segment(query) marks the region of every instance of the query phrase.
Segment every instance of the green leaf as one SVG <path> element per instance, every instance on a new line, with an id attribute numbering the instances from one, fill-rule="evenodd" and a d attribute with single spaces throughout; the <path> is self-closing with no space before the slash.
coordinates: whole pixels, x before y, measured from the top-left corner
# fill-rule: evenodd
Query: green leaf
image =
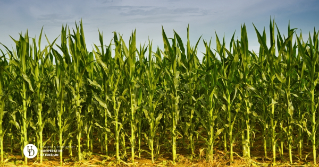
<path id="1" fill-rule="evenodd" d="M 88 77 L 87 79 L 91 86 L 92 85 L 98 87 L 101 91 L 102 89 L 102 88 L 95 80 L 91 81 Z"/>
<path id="2" fill-rule="evenodd" d="M 29 78 L 26 74 L 22 74 L 23 78 L 28 84 L 29 85 L 29 89 L 33 92 L 35 91 L 33 90 L 31 82 Z"/>
<path id="3" fill-rule="evenodd" d="M 160 112 L 156 119 L 155 124 L 157 126 L 159 124 L 163 114 L 161 113 Z"/>
<path id="4" fill-rule="evenodd" d="M 219 136 L 223 131 L 225 129 L 223 128 L 219 129 L 218 129 L 215 134 L 215 137 Z"/>
<path id="5" fill-rule="evenodd" d="M 98 95 L 95 95 L 97 94 L 93 92 L 93 96 L 95 100 L 96 99 L 103 108 L 108 109 L 107 104 L 106 102 L 98 97 Z"/>
<path id="6" fill-rule="evenodd" d="M 94 123 L 94 125 L 108 132 L 110 132 L 110 129 L 106 128 L 107 127 L 102 127 L 100 124 L 96 123 Z"/>

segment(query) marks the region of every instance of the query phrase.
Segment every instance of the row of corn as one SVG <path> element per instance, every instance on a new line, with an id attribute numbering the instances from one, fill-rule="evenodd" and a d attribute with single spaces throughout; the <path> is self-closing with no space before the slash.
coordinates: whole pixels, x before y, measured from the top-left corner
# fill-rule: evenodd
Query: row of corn
<path id="1" fill-rule="evenodd" d="M 289 163 L 293 163 L 293 155 L 303 160 L 309 159 L 316 165 L 316 151 L 318 143 L 317 122 L 319 117 L 316 113 L 318 104 L 317 84 L 319 79 L 318 67 L 318 34 L 315 30 L 306 42 L 288 25 L 288 36 L 281 35 L 274 21 L 270 21 L 268 44 L 265 29 L 261 34 L 254 25 L 260 46 L 258 54 L 248 49 L 248 38 L 245 24 L 241 28 L 240 39 L 235 40 L 233 35 L 227 49 L 224 38 L 221 42 L 216 33 L 216 47 L 212 50 L 210 41 L 202 41 L 206 49 L 202 62 L 198 58 L 197 47 L 201 41 L 200 37 L 194 47 L 190 45 L 188 29 L 186 46 L 174 30 L 174 38 L 168 38 L 162 28 L 164 49 L 152 50 L 152 43 L 137 47 L 135 30 L 132 34 L 127 45 L 121 36 L 114 32 L 114 37 L 110 43 L 104 44 L 103 35 L 99 33 L 100 45 L 95 45 L 91 52 L 87 51 L 82 22 L 71 33 L 68 27 L 62 26 L 59 45 L 56 38 L 52 43 L 47 39 L 48 45 L 41 48 L 42 29 L 39 38 L 29 38 L 28 33 L 14 40 L 16 48 L 11 50 L 4 45 L 5 50 L 1 50 L 0 63 L 0 126 L 1 162 L 4 163 L 4 152 L 12 152 L 17 144 L 26 164 L 28 160 L 23 154 L 23 147 L 30 143 L 35 144 L 39 151 L 37 158 L 42 164 L 44 147 L 50 144 L 58 146 L 61 166 L 63 162 L 63 154 L 76 155 L 79 161 L 84 160 L 86 152 L 94 152 L 93 148 L 99 146 L 102 153 L 110 157 L 114 157 L 117 164 L 125 160 L 133 162 L 142 155 L 149 155 L 154 164 L 157 158 L 166 153 L 171 155 L 173 164 L 177 161 L 178 152 L 186 148 L 191 158 L 196 157 L 200 145 L 205 148 L 207 160 L 213 160 L 216 149 L 223 150 L 228 153 L 230 162 L 234 160 L 235 149 L 238 155 L 248 159 L 254 157 L 253 149 L 259 147 L 263 149 L 264 157 L 270 157 L 273 163 L 286 152 L 289 157 Z M 253 145 L 257 140 L 262 141 L 263 146 Z M 72 146 L 76 146 L 77 150 L 72 152 Z M 114 51 L 115 55 L 110 54 Z"/>

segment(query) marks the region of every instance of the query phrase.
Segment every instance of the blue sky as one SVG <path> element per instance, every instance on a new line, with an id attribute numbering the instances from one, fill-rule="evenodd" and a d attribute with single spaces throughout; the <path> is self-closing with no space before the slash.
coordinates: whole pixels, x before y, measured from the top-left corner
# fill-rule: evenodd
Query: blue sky
<path id="1" fill-rule="evenodd" d="M 79 23 L 82 17 L 87 47 L 91 52 L 93 44 L 99 44 L 98 29 L 104 34 L 104 43 L 109 43 L 113 36 L 113 30 L 123 35 L 124 40 L 128 42 L 130 36 L 133 30 L 136 29 L 138 44 L 143 44 L 148 42 L 148 38 L 153 41 L 154 50 L 158 46 L 163 49 L 163 40 L 161 31 L 162 25 L 168 37 L 173 37 L 173 29 L 179 34 L 185 45 L 187 37 L 186 30 L 188 23 L 190 26 L 190 37 L 191 45 L 194 46 L 201 35 L 203 39 L 207 41 L 212 39 L 212 48 L 215 49 L 215 31 L 221 40 L 224 35 L 227 45 L 236 30 L 235 38 L 240 38 L 240 27 L 245 23 L 247 27 L 249 42 L 249 49 L 258 52 L 259 45 L 252 22 L 260 32 L 265 27 L 269 38 L 269 25 L 270 17 L 274 18 L 278 26 L 281 33 L 287 36 L 287 29 L 289 21 L 292 28 L 298 28 L 297 33 L 299 34 L 301 28 L 304 38 L 308 38 L 309 31 L 312 35 L 315 26 L 318 30 L 319 24 L 319 19 L 315 17 L 319 15 L 319 0 L 309 0 L 305 1 L 299 0 L 220 0 L 137 0 L 92 0 L 88 1 L 80 0 L 71 0 L 67 1 L 57 0 L 53 1 L 33 0 L 24 1 L 10 0 L 0 0 L 0 42 L 4 44 L 10 48 L 15 47 L 13 40 L 8 36 L 11 35 L 14 39 L 18 39 L 20 33 L 25 33 L 27 29 L 30 37 L 38 37 L 42 26 L 44 26 L 44 31 L 51 43 L 60 34 L 62 25 L 68 25 L 70 29 L 75 28 L 75 22 Z M 201 40 L 198 50 L 200 59 L 203 57 L 204 45 Z M 44 37 L 42 38 L 42 49 L 47 43 Z M 60 37 L 56 42 L 60 45 Z M 5 49 L 0 45 L 0 49 Z"/>

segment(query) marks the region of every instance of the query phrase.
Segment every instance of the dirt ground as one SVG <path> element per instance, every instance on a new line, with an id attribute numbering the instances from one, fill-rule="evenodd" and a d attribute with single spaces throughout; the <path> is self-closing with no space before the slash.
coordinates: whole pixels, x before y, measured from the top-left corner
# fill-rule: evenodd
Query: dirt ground
<path id="1" fill-rule="evenodd" d="M 150 158 L 136 158 L 133 165 L 128 158 L 127 162 L 123 162 L 119 165 L 115 165 L 115 157 L 107 158 L 105 156 L 101 155 L 94 154 L 85 159 L 86 160 L 78 161 L 77 162 L 76 157 L 71 158 L 68 156 L 64 156 L 64 160 L 63 165 L 67 167 L 70 166 L 139 166 L 143 167 L 152 166 L 169 166 L 184 167 L 192 166 L 196 167 L 217 166 L 249 166 L 249 164 L 243 160 L 235 157 L 235 163 L 230 164 L 227 157 L 224 157 L 223 153 L 219 153 L 219 155 L 215 155 L 213 162 L 209 162 L 204 159 L 204 157 L 197 157 L 192 159 L 192 161 L 189 157 L 185 157 L 179 154 L 175 166 L 172 162 L 169 157 L 158 158 L 153 165 Z M 32 159 L 28 159 L 28 165 L 22 165 L 23 160 L 21 156 L 17 155 L 10 155 L 11 159 L 3 166 L 33 166 L 37 167 L 42 166 L 46 167 L 53 166 L 60 166 L 59 161 L 59 156 L 53 157 L 55 156 L 49 157 L 44 157 L 43 163 L 41 165 L 36 157 Z"/>
<path id="2" fill-rule="evenodd" d="M 155 164 L 152 164 L 151 157 L 141 158 L 135 157 L 135 164 L 131 163 L 130 159 L 127 159 L 125 163 L 124 161 L 119 165 L 115 165 L 115 157 L 107 157 L 100 153 L 96 153 L 86 156 L 85 160 L 78 161 L 76 156 L 71 157 L 66 153 L 63 157 L 63 166 L 122 166 L 145 166 L 143 167 L 152 166 L 170 166 L 183 167 L 194 166 L 198 167 L 237 166 L 273 166 L 270 158 L 258 157 L 254 156 L 251 160 L 246 160 L 241 157 L 235 152 L 234 158 L 234 162 L 230 163 L 228 155 L 221 151 L 215 150 L 213 161 L 209 162 L 205 160 L 205 155 L 198 154 L 196 157 L 191 159 L 188 155 L 179 154 L 175 166 L 171 160 L 171 154 L 164 155 L 156 160 Z M 28 165 L 23 165 L 23 160 L 21 155 L 7 155 L 6 162 L 4 166 L 37 166 L 35 167 L 44 166 L 46 167 L 51 166 L 60 166 L 59 161 L 59 156 L 44 157 L 42 165 L 36 157 L 32 159 L 28 159 Z M 288 161 L 288 155 L 286 154 L 287 157 L 278 160 L 275 166 L 312 166 L 311 163 L 308 163 L 306 161 L 298 160 L 297 157 L 294 157 L 294 165 L 289 165 Z M 254 150 L 252 156 L 259 152 L 263 155 L 263 151 Z"/>
<path id="3" fill-rule="evenodd" d="M 223 148 L 219 148 L 215 145 L 213 161 L 212 162 L 208 162 L 205 155 L 206 149 L 203 143 L 197 143 L 194 158 L 190 157 L 189 151 L 183 145 L 181 140 L 179 140 L 177 150 L 177 156 L 176 164 L 172 164 L 172 154 L 170 154 L 170 150 L 161 150 L 161 153 L 156 160 L 155 164 L 152 163 L 150 154 L 144 152 L 140 153 L 142 158 L 138 158 L 138 153 L 136 148 L 136 153 L 135 164 L 131 163 L 130 156 L 131 158 L 129 146 L 127 149 L 127 153 L 125 157 L 122 157 L 123 162 L 119 165 L 115 164 L 114 148 L 109 148 L 109 154 L 112 157 L 105 156 L 105 153 L 101 152 L 100 144 L 97 140 L 93 142 L 93 153 L 89 152 L 85 152 L 85 145 L 83 145 L 84 149 L 83 154 L 85 158 L 81 161 L 77 161 L 77 152 L 75 148 L 73 148 L 73 156 L 69 156 L 69 150 L 65 149 L 63 152 L 63 166 L 97 166 L 151 166 L 159 166 L 157 167 L 165 166 L 188 167 L 193 166 L 199 167 L 243 166 L 313 166 L 312 164 L 313 160 L 310 146 L 305 145 L 303 151 L 303 156 L 301 159 L 298 155 L 298 150 L 296 147 L 293 151 L 293 160 L 294 164 L 289 164 L 288 150 L 284 150 L 284 154 L 282 158 L 277 152 L 276 165 L 272 164 L 272 154 L 271 150 L 268 150 L 267 154 L 269 158 L 264 157 L 263 141 L 261 140 L 254 141 L 254 144 L 251 148 L 251 159 L 248 160 L 241 157 L 242 152 L 241 147 L 238 142 L 234 146 L 234 162 L 230 164 L 229 158 L 229 154 L 224 152 Z M 43 162 L 41 165 L 37 157 L 28 160 L 28 165 L 23 165 L 23 160 L 20 151 L 16 147 L 11 155 L 9 147 L 3 151 L 5 151 L 4 159 L 6 163 L 1 166 L 35 166 L 37 167 L 42 166 L 46 167 L 51 166 L 60 166 L 60 161 L 59 156 L 44 156 Z M 148 147 L 144 146 L 142 150 L 148 150 Z"/>

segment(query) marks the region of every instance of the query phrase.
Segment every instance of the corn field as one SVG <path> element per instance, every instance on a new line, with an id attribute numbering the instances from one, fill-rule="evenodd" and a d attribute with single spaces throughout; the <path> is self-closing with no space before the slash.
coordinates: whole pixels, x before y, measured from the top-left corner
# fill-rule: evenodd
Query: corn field
<path id="1" fill-rule="evenodd" d="M 59 45 L 56 38 L 52 43 L 47 39 L 48 45 L 41 48 L 42 29 L 38 39 L 29 37 L 27 32 L 18 39 L 12 39 L 15 43 L 15 48 L 10 49 L 0 42 L 5 49 L 0 52 L 0 124 L 1 164 L 6 163 L 5 154 L 19 149 L 26 165 L 29 159 L 23 155 L 23 147 L 30 143 L 38 148 L 37 161 L 42 164 L 45 146 L 58 146 L 61 166 L 63 162 L 63 155 L 76 156 L 78 161 L 83 160 L 88 152 L 93 152 L 93 147 L 98 145 L 103 155 L 116 158 L 113 163 L 132 162 L 144 155 L 155 163 L 156 159 L 165 153 L 169 153 L 174 164 L 181 149 L 186 149 L 190 158 L 197 157 L 200 142 L 204 147 L 206 160 L 213 160 L 217 149 L 225 152 L 231 163 L 237 155 L 249 160 L 256 156 L 251 150 L 257 148 L 263 150 L 263 157 L 268 158 L 275 164 L 286 154 L 288 163 L 292 164 L 299 160 L 307 161 L 316 164 L 319 135 L 317 131 L 319 115 L 317 111 L 319 96 L 318 90 L 319 72 L 318 32 L 314 31 L 306 40 L 288 25 L 288 36 L 281 35 L 274 21 L 270 20 L 268 39 L 265 29 L 261 32 L 254 25 L 260 46 L 258 54 L 248 49 L 248 38 L 245 24 L 241 28 L 240 39 L 235 40 L 233 35 L 227 49 L 225 39 L 220 40 L 216 33 L 216 45 L 214 50 L 210 41 L 198 39 L 195 46 L 190 45 L 188 27 L 186 45 L 175 31 L 173 38 L 168 38 L 162 28 L 164 48 L 153 50 L 151 41 L 145 46 L 136 46 L 136 31 L 132 32 L 128 45 L 118 33 L 114 32 L 114 36 L 110 43 L 104 43 L 102 33 L 99 33 L 99 42 L 91 52 L 87 50 L 82 22 L 72 31 L 66 26 L 62 26 Z M 198 57 L 197 47 L 202 41 L 206 49 L 202 62 Z M 255 141 L 261 141 L 262 145 L 256 145 Z"/>

